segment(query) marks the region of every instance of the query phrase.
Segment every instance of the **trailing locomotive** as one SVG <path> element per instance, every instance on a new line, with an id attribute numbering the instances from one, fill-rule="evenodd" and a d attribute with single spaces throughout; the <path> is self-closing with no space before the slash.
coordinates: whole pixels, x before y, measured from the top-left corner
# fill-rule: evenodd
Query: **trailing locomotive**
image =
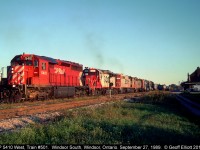
<path id="1" fill-rule="evenodd" d="M 93 93 L 98 94 L 104 94 L 107 92 L 105 91 L 111 90 L 113 94 L 123 93 L 134 92 L 150 91 L 149 82 L 154 83 L 151 81 L 149 81 L 137 78 L 138 77 L 133 77 L 121 74 L 114 73 L 108 70 L 104 70 L 92 68 L 85 68 L 83 71 L 83 85 L 88 86 L 92 92 Z M 154 89 L 152 88 L 150 89 L 152 90 Z"/>
<path id="2" fill-rule="evenodd" d="M 1 94 L 1 100 L 14 101 L 26 99 L 42 99 L 55 98 L 68 97 L 93 94 L 105 94 L 109 91 L 112 91 L 113 94 L 131 92 L 145 91 L 148 88 L 150 91 L 150 81 L 146 81 L 135 77 L 128 76 L 118 73 L 114 73 L 108 70 L 104 70 L 93 68 L 87 68 L 83 69 L 83 65 L 78 63 L 42 56 L 37 55 L 33 54 L 27 54 L 23 53 L 23 54 L 15 56 L 11 61 L 10 66 L 7 67 L 7 78 L 4 82 L 4 85 L 1 84 L 0 90 Z"/>

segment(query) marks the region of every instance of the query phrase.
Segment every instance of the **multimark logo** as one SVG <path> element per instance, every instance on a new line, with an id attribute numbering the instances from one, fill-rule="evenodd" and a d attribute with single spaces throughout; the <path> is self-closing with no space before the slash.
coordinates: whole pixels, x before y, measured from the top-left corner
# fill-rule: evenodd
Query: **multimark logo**
<path id="1" fill-rule="evenodd" d="M 53 68 L 55 69 L 55 73 L 58 74 L 64 74 L 65 73 L 65 69 L 57 68 Z"/>

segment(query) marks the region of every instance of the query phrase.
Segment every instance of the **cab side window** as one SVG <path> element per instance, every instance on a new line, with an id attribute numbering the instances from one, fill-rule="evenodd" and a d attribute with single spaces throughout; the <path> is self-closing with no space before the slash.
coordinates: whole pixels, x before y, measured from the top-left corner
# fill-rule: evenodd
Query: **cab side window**
<path id="1" fill-rule="evenodd" d="M 46 70 L 46 63 L 42 63 L 42 70 Z"/>
<path id="2" fill-rule="evenodd" d="M 34 60 L 34 67 L 38 67 L 38 60 Z"/>

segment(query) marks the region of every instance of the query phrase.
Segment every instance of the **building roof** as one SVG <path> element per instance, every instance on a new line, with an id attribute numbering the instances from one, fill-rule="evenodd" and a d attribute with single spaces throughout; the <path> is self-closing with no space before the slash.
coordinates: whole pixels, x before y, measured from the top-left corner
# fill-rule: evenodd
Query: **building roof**
<path id="1" fill-rule="evenodd" d="M 190 82 L 200 82 L 200 69 L 198 66 L 197 69 L 191 74 L 190 75 Z"/>

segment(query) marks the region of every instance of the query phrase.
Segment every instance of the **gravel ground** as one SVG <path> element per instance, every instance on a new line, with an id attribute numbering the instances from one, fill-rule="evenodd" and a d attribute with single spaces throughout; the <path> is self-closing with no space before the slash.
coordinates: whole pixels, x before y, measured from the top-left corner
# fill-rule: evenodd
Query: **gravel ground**
<path id="1" fill-rule="evenodd" d="M 53 120 L 54 119 L 57 117 L 61 116 L 63 114 L 60 112 L 54 112 L 50 113 L 36 114 L 35 115 L 29 116 L 25 116 L 17 118 L 5 119 L 0 121 L 0 133 L 4 133 L 10 131 L 14 131 L 14 130 L 22 128 L 30 124 L 41 123 Z"/>

